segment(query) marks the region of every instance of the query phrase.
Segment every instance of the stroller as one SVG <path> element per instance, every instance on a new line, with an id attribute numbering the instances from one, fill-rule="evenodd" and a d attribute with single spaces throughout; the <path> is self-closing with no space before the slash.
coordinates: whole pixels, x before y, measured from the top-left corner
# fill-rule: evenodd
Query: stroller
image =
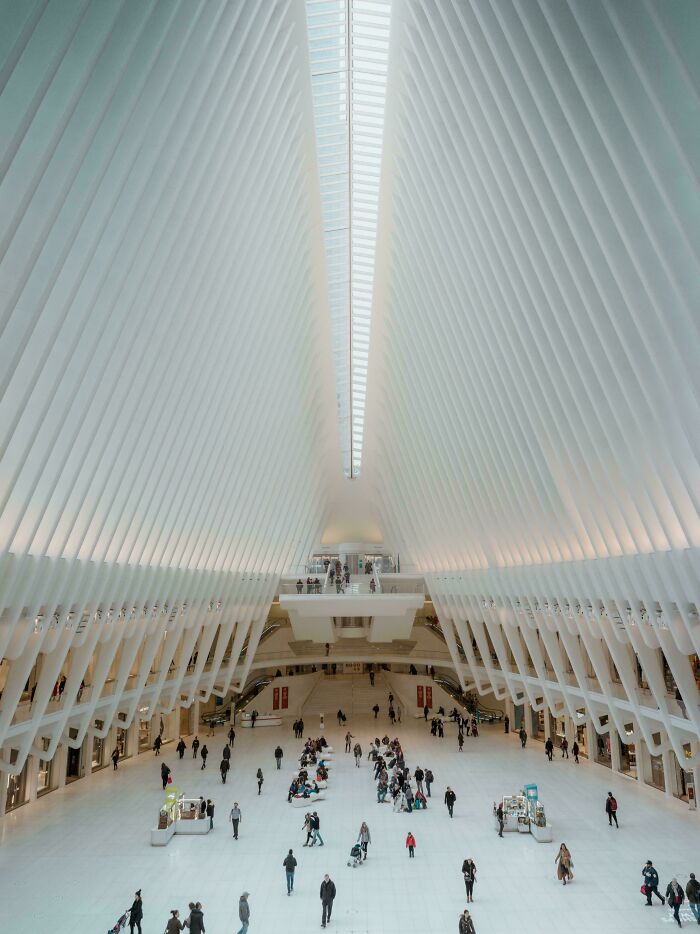
<path id="1" fill-rule="evenodd" d="M 110 928 L 107 934 L 119 934 L 120 931 L 125 928 L 128 922 L 129 918 L 129 911 L 127 910 L 118 920 L 114 926 Z"/>
<path id="2" fill-rule="evenodd" d="M 362 864 L 362 849 L 360 843 L 356 842 L 352 847 L 350 853 L 350 859 L 346 865 L 351 866 L 354 868 Z"/>

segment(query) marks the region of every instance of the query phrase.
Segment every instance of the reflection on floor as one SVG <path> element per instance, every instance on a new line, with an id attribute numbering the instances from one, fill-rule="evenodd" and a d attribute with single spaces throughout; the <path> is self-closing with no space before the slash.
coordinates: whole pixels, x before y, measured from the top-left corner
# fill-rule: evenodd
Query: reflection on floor
<path id="1" fill-rule="evenodd" d="M 700 816 L 656 791 L 594 765 L 557 760 L 548 764 L 541 744 L 533 743 L 523 752 L 516 737 L 503 735 L 501 726 L 485 727 L 479 739 L 468 739 L 460 755 L 452 728 L 443 741 L 432 738 L 422 720 L 398 726 L 410 765 L 431 766 L 436 778 L 431 806 L 425 813 L 394 814 L 389 804 L 377 805 L 368 763 L 358 770 L 343 752 L 342 731 L 327 723 L 326 735 L 337 751 L 327 800 L 319 804 L 325 848 L 303 849 L 303 812 L 286 805 L 286 792 L 299 745 L 288 729 L 238 730 L 228 782 L 222 786 L 218 770 L 225 729 L 207 741 L 211 754 L 205 773 L 189 752 L 181 764 L 171 743 L 158 760 L 149 753 L 122 765 L 117 774 L 107 769 L 0 821 L 3 917 L 13 919 L 12 934 L 103 934 L 129 903 L 135 888 L 143 888 L 145 934 L 162 933 L 171 907 L 184 911 L 190 899 L 202 900 L 208 934 L 231 934 L 238 930 L 237 903 L 240 892 L 250 891 L 251 934 L 300 934 L 320 926 L 319 885 L 328 871 L 338 887 L 331 929 L 345 932 L 456 933 L 459 914 L 466 905 L 460 865 L 466 856 L 474 857 L 478 870 L 473 916 L 478 934 L 580 932 L 657 931 L 670 921 L 667 908 L 646 909 L 640 890 L 642 862 L 653 859 L 664 887 L 674 874 L 685 884 L 690 870 L 700 874 Z M 148 838 L 162 800 L 160 760 L 171 766 L 176 784 L 189 796 L 213 797 L 216 803 L 215 830 L 205 837 L 175 837 L 166 848 L 151 848 Z M 554 844 L 538 844 L 530 835 L 510 834 L 500 840 L 492 828 L 492 802 L 528 782 L 536 782 L 554 828 Z M 362 820 L 368 820 L 372 837 L 368 861 L 358 869 L 347 868 L 347 859 Z M 556 882 L 554 859 L 559 842 L 565 841 L 573 854 L 575 881 L 565 888 Z M 299 860 L 293 897 L 287 898 L 282 860 L 291 846 Z M 373 720 L 357 717 L 347 724 L 365 749 L 377 730 Z M 620 831 L 608 827 L 603 801 L 609 788 L 619 800 Z M 235 799 L 244 813 L 239 840 L 234 842 L 226 816 Z M 451 821 L 441 800 L 447 783 L 457 792 L 455 816 Z M 408 829 L 417 837 L 416 858 L 410 862 L 404 845 Z M 279 741 L 286 752 L 282 771 L 276 772 L 273 751 Z M 255 774 L 260 765 L 265 775 L 262 795 L 258 798 Z M 316 717 L 308 716 L 306 733 L 315 732 Z M 379 731 L 388 730 L 387 721 L 378 720 Z"/>

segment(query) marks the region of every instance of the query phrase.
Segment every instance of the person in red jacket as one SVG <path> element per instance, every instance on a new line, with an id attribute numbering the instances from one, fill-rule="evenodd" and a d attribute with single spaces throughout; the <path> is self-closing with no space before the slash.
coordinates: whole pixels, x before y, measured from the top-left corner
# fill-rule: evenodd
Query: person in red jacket
<path id="1" fill-rule="evenodd" d="M 409 832 L 406 839 L 406 844 L 405 844 L 409 851 L 409 858 L 414 858 L 414 849 L 416 845 L 415 839 L 411 832 Z"/>
<path id="2" fill-rule="evenodd" d="M 615 825 L 619 830 L 617 815 L 618 806 L 617 802 L 612 793 L 613 792 L 608 792 L 608 797 L 606 800 L 606 804 L 605 808 L 608 815 L 609 824 L 611 827 L 614 819 Z"/>

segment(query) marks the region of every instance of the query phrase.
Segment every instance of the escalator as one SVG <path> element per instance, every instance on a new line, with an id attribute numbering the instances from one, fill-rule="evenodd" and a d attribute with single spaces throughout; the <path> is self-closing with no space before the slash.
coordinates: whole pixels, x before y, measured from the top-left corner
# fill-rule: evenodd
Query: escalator
<path id="1" fill-rule="evenodd" d="M 494 722 L 502 720 L 503 716 L 503 712 L 496 709 L 488 708 L 481 704 L 477 695 L 473 693 L 466 693 L 461 690 L 459 686 L 449 679 L 440 675 L 436 675 L 433 680 L 460 705 L 466 708 L 470 713 L 474 714 L 478 713 L 481 722 Z"/>
<path id="2" fill-rule="evenodd" d="M 261 676 L 248 683 L 245 689 L 233 702 L 225 708 L 221 708 L 203 715 L 200 719 L 202 723 L 211 726 L 223 725 L 224 723 L 228 722 L 242 709 L 265 687 L 273 680 L 271 677 Z"/>

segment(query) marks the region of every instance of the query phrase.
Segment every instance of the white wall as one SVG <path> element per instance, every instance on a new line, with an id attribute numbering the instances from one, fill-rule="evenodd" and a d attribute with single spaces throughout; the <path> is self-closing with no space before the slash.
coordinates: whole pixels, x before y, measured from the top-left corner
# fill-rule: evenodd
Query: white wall
<path id="1" fill-rule="evenodd" d="M 275 678 L 247 705 L 246 710 L 256 709 L 259 714 L 273 713 L 273 689 L 280 688 L 280 703 L 281 701 L 281 688 L 288 687 L 288 709 L 275 711 L 282 717 L 296 717 L 300 714 L 302 706 L 322 676 L 319 671 L 312 674 Z"/>

